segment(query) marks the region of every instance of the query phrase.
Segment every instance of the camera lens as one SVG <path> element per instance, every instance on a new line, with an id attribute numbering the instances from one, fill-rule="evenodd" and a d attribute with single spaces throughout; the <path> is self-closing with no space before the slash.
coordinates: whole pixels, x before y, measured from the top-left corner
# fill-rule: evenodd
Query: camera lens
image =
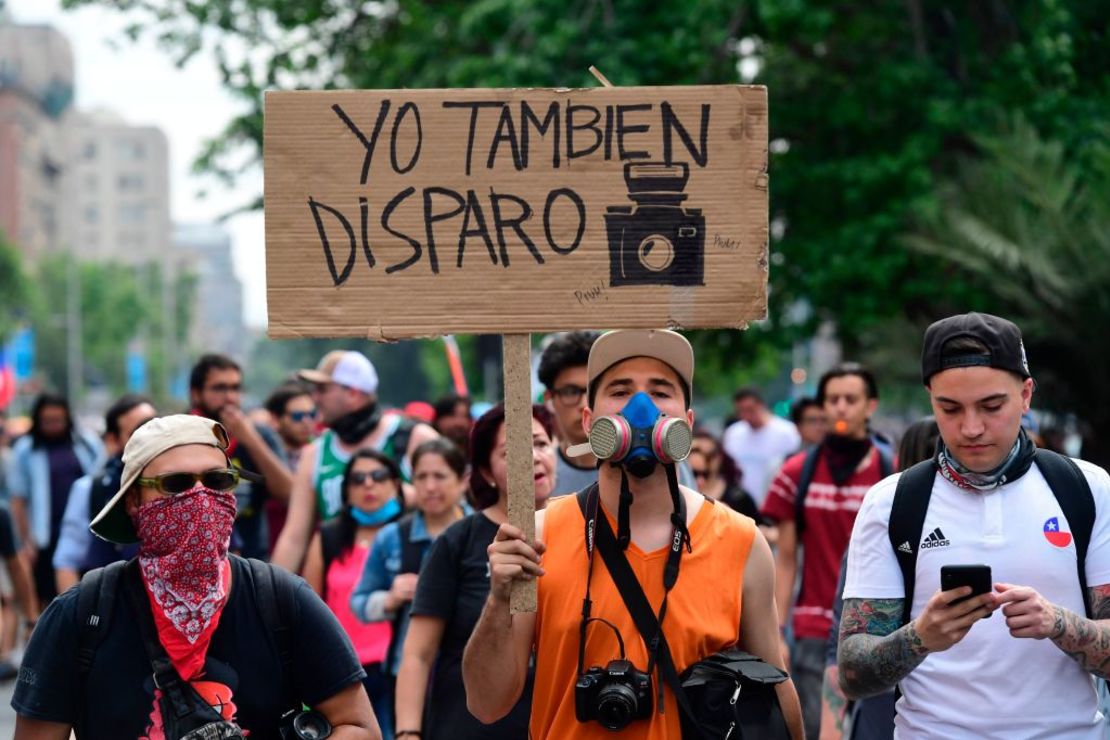
<path id="1" fill-rule="evenodd" d="M 600 724 L 610 730 L 616 731 L 624 729 L 632 720 L 636 714 L 638 703 L 636 695 L 629 686 L 617 683 L 608 685 L 599 691 L 597 701 L 597 717 Z"/>
<path id="2" fill-rule="evenodd" d="M 294 719 L 293 726 L 298 738 L 305 740 L 321 740 L 330 736 L 332 728 L 326 719 L 320 715 L 314 712 L 303 712 Z"/>

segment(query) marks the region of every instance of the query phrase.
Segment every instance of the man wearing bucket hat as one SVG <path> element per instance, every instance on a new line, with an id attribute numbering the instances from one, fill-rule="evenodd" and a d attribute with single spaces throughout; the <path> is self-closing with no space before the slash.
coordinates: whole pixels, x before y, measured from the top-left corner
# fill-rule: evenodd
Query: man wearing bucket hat
<path id="1" fill-rule="evenodd" d="M 395 460 L 407 482 L 411 474 L 410 455 L 421 443 L 439 436 L 430 425 L 410 421 L 399 414 L 383 414 L 378 398 L 379 379 L 375 368 L 367 356 L 355 351 L 335 350 L 325 355 L 315 370 L 301 370 L 297 376 L 314 386 L 313 396 L 322 420 L 328 429 L 304 449 L 294 479 L 286 523 L 274 549 L 272 561 L 294 572 L 299 571 L 317 521 L 330 519 L 339 513 L 343 503 L 342 483 L 344 471 L 352 453 L 364 447 L 377 449 Z"/>
<path id="2" fill-rule="evenodd" d="M 11 704 L 18 714 L 15 738 L 68 738 L 72 728 L 79 738 L 163 738 L 322 737 L 321 730 L 330 723 L 333 738 L 381 738 L 361 680 L 365 676 L 352 647 L 330 611 L 304 582 L 273 566 L 228 555 L 228 547 L 235 516 L 238 471 L 228 466 L 228 435 L 219 423 L 192 414 L 154 418 L 135 432 L 124 448 L 121 486 L 90 525 L 96 535 L 113 543 L 139 543 L 138 558 L 92 572 L 54 602 L 41 618 L 27 650 Z M 314 709 L 302 712 L 302 702 Z"/>
<path id="3" fill-rule="evenodd" d="M 734 644 L 781 669 L 774 595 L 774 570 L 770 549 L 754 522 L 678 484 L 675 463 L 689 452 L 694 359 L 690 344 L 675 331 L 609 331 L 591 347 L 587 371 L 587 405 L 582 418 L 589 437 L 588 450 L 602 461 L 597 484 L 576 495 L 554 500 L 536 518 L 537 541 L 528 543 L 518 529 L 503 523 L 490 549 L 491 591 L 463 659 L 469 709 L 484 722 L 494 721 L 511 708 L 520 694 L 533 645 L 536 653 L 531 733 L 534 738 L 606 738 L 617 728 L 625 738 L 679 738 L 680 709 L 663 666 L 667 659 L 660 646 L 669 647 L 670 662 L 676 672 Z M 665 641 L 644 639 L 626 595 L 637 588 L 658 617 Z M 509 595 L 513 581 L 538 579 L 538 605 L 536 613 L 509 614 Z M 801 739 L 800 708 L 788 678 L 775 688 L 792 735 Z M 615 553 L 627 562 L 636 584 L 618 586 L 609 569 Z M 616 712 L 597 688 L 631 697 Z"/>

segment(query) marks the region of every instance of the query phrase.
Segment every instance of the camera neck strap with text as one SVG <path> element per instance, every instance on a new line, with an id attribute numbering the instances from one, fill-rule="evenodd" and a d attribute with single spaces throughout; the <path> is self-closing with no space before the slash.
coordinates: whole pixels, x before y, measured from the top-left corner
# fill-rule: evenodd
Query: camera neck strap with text
<path id="1" fill-rule="evenodd" d="M 692 718 L 692 711 L 687 701 L 662 628 L 666 612 L 669 593 L 677 581 L 682 550 L 691 551 L 690 537 L 686 524 L 686 506 L 678 487 L 674 465 L 666 465 L 667 475 L 676 506 L 672 516 L 673 533 L 664 571 L 664 597 L 657 617 L 626 559 L 607 518 L 599 513 L 600 491 L 596 483 L 576 495 L 585 520 L 585 540 L 589 566 L 580 627 L 578 659 L 578 676 L 584 672 L 586 633 L 590 621 L 601 621 L 611 627 L 617 635 L 623 659 L 624 647 L 619 631 L 603 619 L 591 616 L 590 586 L 592 581 L 593 559 L 595 548 L 600 554 L 648 649 L 649 659 L 646 673 L 651 674 L 658 663 L 661 681 L 657 681 L 659 711 L 663 712 L 663 681 L 670 685 L 683 711 Z M 628 485 L 627 478 L 622 474 L 622 494 Z"/>

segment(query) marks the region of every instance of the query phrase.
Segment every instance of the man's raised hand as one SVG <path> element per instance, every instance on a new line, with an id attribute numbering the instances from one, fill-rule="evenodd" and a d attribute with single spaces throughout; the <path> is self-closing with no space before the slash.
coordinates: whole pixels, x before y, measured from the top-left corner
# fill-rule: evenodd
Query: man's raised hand
<path id="1" fill-rule="evenodd" d="M 546 548 L 543 542 L 536 540 L 530 545 L 524 541 L 522 530 L 508 523 L 502 523 L 499 528 L 494 540 L 487 548 L 490 567 L 490 591 L 491 597 L 506 604 L 509 602 L 511 586 L 514 581 L 527 581 L 544 574 L 544 570 L 540 565 L 541 557 Z"/>

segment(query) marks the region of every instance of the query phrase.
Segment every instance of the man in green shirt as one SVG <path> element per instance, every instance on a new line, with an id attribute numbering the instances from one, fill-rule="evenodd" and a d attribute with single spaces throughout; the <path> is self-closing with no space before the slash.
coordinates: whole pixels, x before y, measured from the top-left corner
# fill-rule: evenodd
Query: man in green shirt
<path id="1" fill-rule="evenodd" d="M 379 450 L 396 460 L 407 480 L 410 472 L 410 454 L 420 443 L 439 436 L 429 425 L 410 422 L 398 414 L 383 414 L 378 402 L 378 376 L 371 361 L 359 352 L 338 350 L 327 353 L 314 370 L 302 370 L 298 374 L 301 379 L 313 384 L 313 396 L 322 421 L 329 429 L 303 450 L 294 479 L 287 520 L 275 547 L 272 561 L 294 572 L 299 571 L 316 523 L 338 515 L 343 503 L 342 482 L 344 469 L 353 451 L 367 447 Z"/>

